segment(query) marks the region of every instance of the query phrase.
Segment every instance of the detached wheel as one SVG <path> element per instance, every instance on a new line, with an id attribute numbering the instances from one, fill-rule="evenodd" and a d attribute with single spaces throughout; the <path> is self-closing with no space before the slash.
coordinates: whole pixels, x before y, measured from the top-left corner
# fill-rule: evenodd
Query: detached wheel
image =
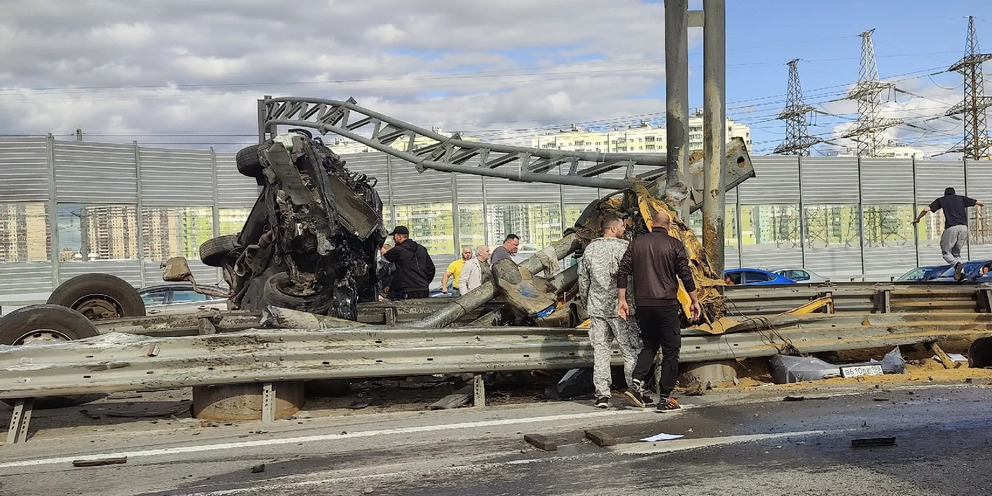
<path id="1" fill-rule="evenodd" d="M 95 336 L 99 334 L 92 322 L 80 313 L 63 306 L 49 304 L 27 306 L 16 310 L 0 318 L 0 344 L 9 345 L 27 345 L 38 343 L 68 341 Z M 87 402 L 99 397 L 99 395 L 75 395 L 38 398 L 33 405 L 37 408 L 55 408 Z M 14 401 L 2 400 L 8 404 L 13 405 Z"/>
<path id="2" fill-rule="evenodd" d="M 258 178 L 262 176 L 263 169 L 259 155 L 260 145 L 251 145 L 240 150 L 236 156 L 236 163 L 239 172 L 243 175 L 254 178 Z"/>
<path id="3" fill-rule="evenodd" d="M 56 288 L 47 301 L 48 304 L 60 305 L 77 311 L 90 320 L 97 320 L 113 318 L 140 316 L 146 316 L 145 306 L 138 292 L 132 285 L 120 278 L 109 274 L 84 274 L 70 279 Z"/>
<path id="4" fill-rule="evenodd" d="M 288 273 L 282 272 L 271 276 L 266 282 L 263 289 L 263 301 L 268 305 L 319 314 L 326 314 L 331 305 L 331 297 L 320 293 L 312 295 L 299 295 L 294 293 Z"/>
<path id="5" fill-rule="evenodd" d="M 225 259 L 232 251 L 238 247 L 238 235 L 227 235 L 207 240 L 199 248 L 199 255 L 202 262 L 208 266 L 217 267 L 223 267 L 223 263 Z"/>

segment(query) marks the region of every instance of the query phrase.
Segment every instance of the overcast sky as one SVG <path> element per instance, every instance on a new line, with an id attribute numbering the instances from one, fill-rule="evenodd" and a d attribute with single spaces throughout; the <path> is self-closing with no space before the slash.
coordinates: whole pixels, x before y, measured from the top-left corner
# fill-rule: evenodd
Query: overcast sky
<path id="1" fill-rule="evenodd" d="M 658 122 L 664 118 L 664 5 L 634 0 L 498 0 L 486 2 L 337 0 L 285 3 L 244 0 L 222 3 L 183 0 L 133 1 L 0 1 L 0 137 L 53 134 L 66 139 L 81 127 L 87 140 L 235 150 L 256 136 L 255 100 L 264 94 L 339 99 L 354 97 L 361 105 L 424 127 L 436 126 L 503 142 L 513 137 L 539 135 L 575 123 L 589 127 L 624 127 L 645 118 Z M 978 37 L 992 50 L 992 3 L 985 0 L 932 1 L 856 1 L 728 0 L 728 116 L 752 126 L 756 153 L 769 153 L 784 135 L 784 124 L 773 119 L 785 103 L 788 59 L 797 58 L 808 103 L 834 115 L 818 115 L 810 132 L 829 138 L 853 120 L 854 103 L 837 100 L 858 77 L 859 32 L 873 27 L 881 78 L 895 80 L 900 91 L 884 96 L 886 116 L 908 119 L 912 125 L 891 129 L 889 137 L 937 151 L 960 140 L 960 122 L 936 117 L 962 97 L 961 76 L 942 72 L 963 55 L 968 14 L 977 16 Z M 701 105 L 701 29 L 690 29 L 691 104 Z"/>

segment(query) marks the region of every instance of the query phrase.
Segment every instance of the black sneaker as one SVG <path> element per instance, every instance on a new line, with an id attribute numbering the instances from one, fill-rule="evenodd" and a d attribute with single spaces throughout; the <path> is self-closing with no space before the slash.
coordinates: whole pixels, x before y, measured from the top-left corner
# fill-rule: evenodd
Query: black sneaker
<path id="1" fill-rule="evenodd" d="M 658 411 L 665 412 L 681 409 L 681 406 L 674 398 L 670 397 L 665 401 L 663 401 L 658 404 L 657 409 Z"/>
<path id="2" fill-rule="evenodd" d="M 594 404 L 596 408 L 605 409 L 609 408 L 609 403 L 610 399 L 607 397 L 601 397 L 596 399 L 595 404 Z"/>
<path id="3" fill-rule="evenodd" d="M 646 405 L 644 401 L 644 394 L 639 391 L 632 388 L 630 388 L 625 391 L 625 395 L 630 401 L 632 405 L 643 409 Z"/>
<path id="4" fill-rule="evenodd" d="M 646 393 L 642 393 L 642 400 L 645 405 L 651 405 L 655 403 L 655 401 L 651 396 Z"/>
<path id="5" fill-rule="evenodd" d="M 963 265 L 960 261 L 955 265 L 954 278 L 956 281 L 960 281 L 964 278 L 963 269 Z"/>

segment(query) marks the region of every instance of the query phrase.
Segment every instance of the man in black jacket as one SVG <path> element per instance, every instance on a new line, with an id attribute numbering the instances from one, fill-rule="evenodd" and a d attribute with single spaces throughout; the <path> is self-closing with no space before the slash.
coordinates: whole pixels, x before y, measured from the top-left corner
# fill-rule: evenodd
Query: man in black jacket
<path id="1" fill-rule="evenodd" d="M 625 320 L 629 310 L 626 298 L 628 275 L 632 276 L 637 315 L 643 346 L 638 356 L 633 373 L 633 380 L 626 394 L 633 404 L 642 408 L 651 401 L 645 396 L 644 386 L 654 367 L 654 360 L 660 347 L 662 353 L 660 391 L 661 399 L 656 407 L 662 411 L 679 409 L 680 405 L 671 395 L 677 380 L 681 341 L 678 293 L 680 279 L 691 300 L 689 322 L 699 319 L 701 310 L 685 247 L 680 240 L 669 235 L 670 217 L 666 212 L 658 212 L 652 218 L 652 231 L 633 238 L 621 259 L 617 276 L 618 298 L 618 316 Z"/>
<path id="2" fill-rule="evenodd" d="M 394 263 L 396 268 L 390 287 L 392 293 L 401 294 L 404 299 L 421 298 L 429 298 L 429 285 L 435 275 L 435 267 L 425 247 L 409 239 L 409 228 L 402 226 L 397 226 L 390 234 L 393 238 L 395 247 L 385 252 L 382 256 L 388 261 Z"/>

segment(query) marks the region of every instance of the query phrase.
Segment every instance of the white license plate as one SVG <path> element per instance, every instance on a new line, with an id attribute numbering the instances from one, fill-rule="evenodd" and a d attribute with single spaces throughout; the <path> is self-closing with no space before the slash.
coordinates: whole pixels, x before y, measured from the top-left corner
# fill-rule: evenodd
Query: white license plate
<path id="1" fill-rule="evenodd" d="M 858 366 L 852 366 L 840 367 L 841 376 L 846 378 L 851 377 L 868 376 L 883 375 L 883 370 L 881 365 L 862 365 Z"/>

